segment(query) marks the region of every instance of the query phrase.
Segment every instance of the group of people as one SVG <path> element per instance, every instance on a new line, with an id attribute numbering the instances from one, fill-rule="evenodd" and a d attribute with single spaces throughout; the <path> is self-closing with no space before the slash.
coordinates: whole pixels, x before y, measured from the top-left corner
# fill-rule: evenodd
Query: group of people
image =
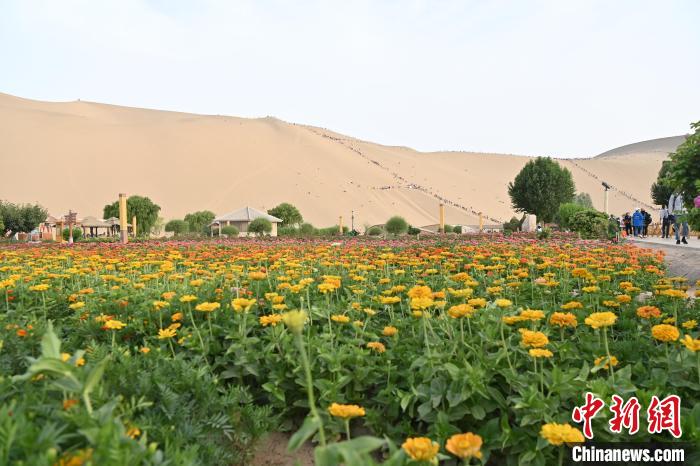
<path id="1" fill-rule="evenodd" d="M 689 229 L 687 219 L 688 212 L 683 203 L 682 193 L 675 193 L 670 196 L 668 204 L 663 206 L 660 212 L 660 222 L 662 226 L 661 233 L 661 238 L 670 238 L 671 227 L 673 227 L 675 234 L 676 244 L 688 244 L 686 238 L 689 234 Z M 648 236 L 648 230 L 649 226 L 652 222 L 652 215 L 644 209 L 638 207 L 633 214 L 626 212 L 621 220 L 621 226 L 627 235 L 644 238 Z"/>

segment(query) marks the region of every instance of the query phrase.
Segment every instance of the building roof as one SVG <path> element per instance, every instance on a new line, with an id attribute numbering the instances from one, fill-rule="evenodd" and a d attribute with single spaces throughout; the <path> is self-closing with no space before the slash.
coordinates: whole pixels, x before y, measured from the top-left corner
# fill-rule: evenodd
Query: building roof
<path id="1" fill-rule="evenodd" d="M 281 223 L 283 220 L 251 207 L 246 206 L 246 207 L 240 209 L 215 218 L 212 223 L 215 223 L 223 221 L 229 221 L 240 222 L 251 221 L 260 218 L 264 218 L 273 223 Z"/>
<path id="2" fill-rule="evenodd" d="M 78 222 L 84 227 L 109 227 L 112 225 L 111 224 L 104 221 L 96 218 L 92 216 L 88 216 L 84 218 L 83 218 L 81 222 Z"/>

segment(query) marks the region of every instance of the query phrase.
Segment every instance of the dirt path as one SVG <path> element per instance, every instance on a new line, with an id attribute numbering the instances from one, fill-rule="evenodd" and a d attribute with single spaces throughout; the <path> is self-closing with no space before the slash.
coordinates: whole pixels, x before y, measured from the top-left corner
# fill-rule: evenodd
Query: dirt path
<path id="1" fill-rule="evenodd" d="M 309 442 L 302 446 L 298 452 L 291 454 L 287 452 L 287 446 L 290 435 L 286 433 L 275 432 L 269 434 L 259 442 L 253 459 L 249 466 L 289 466 L 293 465 L 304 466 L 313 466 L 313 448 Z"/>
<path id="2" fill-rule="evenodd" d="M 688 285 L 694 290 L 695 284 L 700 278 L 700 248 L 694 244 L 699 241 L 693 237 L 690 247 L 686 246 L 676 246 L 674 242 L 669 242 L 665 244 L 658 241 L 633 241 L 639 247 L 661 250 L 665 253 L 665 259 L 668 269 L 668 276 L 680 276 L 688 278 Z"/>

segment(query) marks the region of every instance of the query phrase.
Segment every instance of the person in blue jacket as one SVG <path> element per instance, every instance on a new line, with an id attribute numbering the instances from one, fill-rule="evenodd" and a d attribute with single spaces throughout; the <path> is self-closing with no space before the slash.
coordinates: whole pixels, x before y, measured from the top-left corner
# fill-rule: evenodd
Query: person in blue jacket
<path id="1" fill-rule="evenodd" d="M 632 216 L 632 223 L 634 231 L 634 236 L 636 237 L 641 235 L 644 224 L 644 217 L 639 208 L 637 208 Z"/>

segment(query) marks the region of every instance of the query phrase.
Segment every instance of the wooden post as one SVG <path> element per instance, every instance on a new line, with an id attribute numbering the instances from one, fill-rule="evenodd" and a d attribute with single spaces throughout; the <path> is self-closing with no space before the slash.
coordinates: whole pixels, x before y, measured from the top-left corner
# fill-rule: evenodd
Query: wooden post
<path id="1" fill-rule="evenodd" d="M 343 217 L 341 216 L 339 216 L 339 235 L 343 236 Z"/>
<path id="2" fill-rule="evenodd" d="M 135 214 L 132 218 L 132 227 L 133 237 L 136 238 L 137 236 L 137 220 Z"/>
<path id="3" fill-rule="evenodd" d="M 445 232 L 445 221 L 444 208 L 444 204 L 440 202 L 439 209 L 439 221 L 440 227 L 439 225 L 439 230 L 440 234 Z"/>
<path id="4" fill-rule="evenodd" d="M 119 209 L 120 229 L 120 233 L 121 243 L 124 244 L 128 243 L 128 238 L 127 215 L 127 195 L 124 193 L 119 193 Z"/>

